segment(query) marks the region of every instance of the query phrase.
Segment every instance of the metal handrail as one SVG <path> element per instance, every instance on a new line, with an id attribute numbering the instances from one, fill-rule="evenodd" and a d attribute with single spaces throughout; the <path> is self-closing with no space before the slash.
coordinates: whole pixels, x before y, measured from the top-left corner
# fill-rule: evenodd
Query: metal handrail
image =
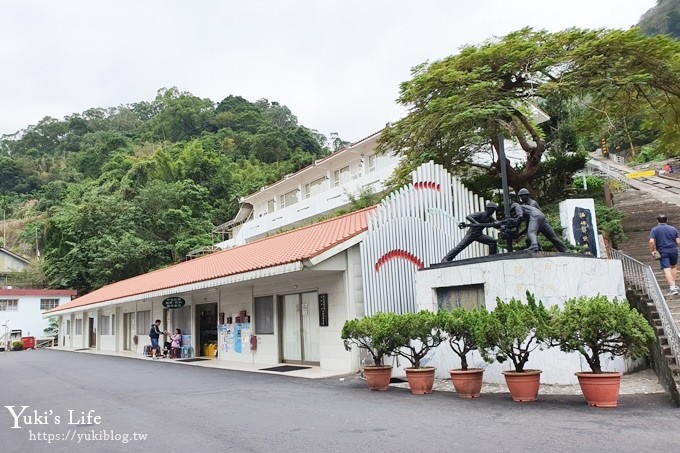
<path id="1" fill-rule="evenodd" d="M 663 330 L 667 337 L 672 353 L 676 359 L 676 363 L 680 363 L 680 331 L 666 302 L 665 298 L 652 269 L 649 265 L 644 264 L 618 250 L 612 249 L 610 253 L 611 258 L 620 260 L 622 262 L 625 282 L 628 286 L 644 292 L 649 299 L 653 301 L 662 322 Z"/>

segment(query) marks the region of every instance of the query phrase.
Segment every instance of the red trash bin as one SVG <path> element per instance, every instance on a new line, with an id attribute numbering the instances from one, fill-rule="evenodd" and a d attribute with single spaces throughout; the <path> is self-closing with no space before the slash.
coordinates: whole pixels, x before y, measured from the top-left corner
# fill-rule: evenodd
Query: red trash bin
<path id="1" fill-rule="evenodd" d="M 27 337 L 21 337 L 21 340 L 23 344 L 23 349 L 35 349 L 35 337 L 31 336 Z"/>

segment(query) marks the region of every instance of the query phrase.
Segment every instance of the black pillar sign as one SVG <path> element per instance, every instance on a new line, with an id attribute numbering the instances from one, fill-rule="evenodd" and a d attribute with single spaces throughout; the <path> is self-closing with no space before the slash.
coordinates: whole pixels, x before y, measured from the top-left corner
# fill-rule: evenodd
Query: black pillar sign
<path id="1" fill-rule="evenodd" d="M 170 297 L 165 299 L 162 303 L 163 307 L 170 309 L 180 308 L 184 306 L 185 305 L 185 301 L 183 298 L 179 297 Z"/>
<path id="2" fill-rule="evenodd" d="M 328 313 L 328 294 L 318 294 L 319 312 L 319 326 L 329 326 Z"/>

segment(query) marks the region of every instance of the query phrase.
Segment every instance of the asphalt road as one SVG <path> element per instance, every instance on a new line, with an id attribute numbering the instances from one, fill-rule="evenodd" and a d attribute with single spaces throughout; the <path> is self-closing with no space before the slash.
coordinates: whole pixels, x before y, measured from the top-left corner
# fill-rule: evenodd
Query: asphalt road
<path id="1" fill-rule="evenodd" d="M 189 365 L 59 351 L 41 350 L 0 353 L 0 452 L 75 452 L 79 451 L 210 452 L 493 452 L 680 451 L 680 412 L 664 394 L 622 395 L 618 409 L 589 408 L 580 395 L 547 395 L 532 403 L 513 403 L 507 394 L 487 394 L 475 400 L 457 399 L 454 393 L 442 392 L 419 396 L 395 387 L 386 392 L 369 392 L 364 382 L 353 376 L 315 380 L 197 367 Z"/>

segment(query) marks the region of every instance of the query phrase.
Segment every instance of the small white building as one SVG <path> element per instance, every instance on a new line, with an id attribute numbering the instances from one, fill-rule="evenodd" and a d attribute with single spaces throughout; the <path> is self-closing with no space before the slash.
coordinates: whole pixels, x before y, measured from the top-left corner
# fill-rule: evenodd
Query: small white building
<path id="1" fill-rule="evenodd" d="M 71 301 L 76 294 L 75 290 L 26 289 L 16 289 L 0 288 L 0 325 L 5 326 L 0 329 L 0 341 L 4 341 L 5 333 L 20 330 L 20 336 L 32 336 L 38 338 L 46 337 L 44 330 L 48 327 L 49 319 L 44 318 L 44 313 Z"/>

